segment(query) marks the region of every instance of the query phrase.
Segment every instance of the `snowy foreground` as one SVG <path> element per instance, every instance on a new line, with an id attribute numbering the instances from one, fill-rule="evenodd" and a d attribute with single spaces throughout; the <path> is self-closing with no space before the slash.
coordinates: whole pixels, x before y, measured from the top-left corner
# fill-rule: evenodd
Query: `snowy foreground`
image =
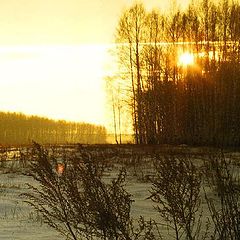
<path id="1" fill-rule="evenodd" d="M 65 238 L 48 226 L 44 224 L 41 218 L 28 204 L 23 201 L 27 200 L 21 194 L 25 193 L 29 191 L 26 184 L 37 185 L 31 177 L 26 175 L 26 161 L 23 165 L 19 160 L 9 160 L 0 162 L 0 240 L 49 240 L 61 240 Z M 104 177 L 106 181 L 110 181 L 111 179 L 115 178 L 120 168 L 124 165 L 127 169 L 126 189 L 132 194 L 132 198 L 134 201 L 132 205 L 132 216 L 136 219 L 143 215 L 145 219 L 151 219 L 159 220 L 158 212 L 154 209 L 152 200 L 146 199 L 150 196 L 151 184 L 149 179 L 154 173 L 151 161 L 151 157 L 148 155 L 142 163 L 139 162 L 139 158 L 132 159 L 130 165 L 126 166 L 128 159 L 124 156 L 120 156 L 117 153 L 116 157 L 112 156 L 110 160 L 114 160 L 114 164 L 108 168 Z M 202 198 L 203 221 L 210 215 L 203 196 Z M 194 162 L 201 167 L 201 154 L 195 154 Z M 235 152 L 230 154 L 235 159 L 240 160 L 240 154 Z M 166 229 L 160 229 L 165 236 L 168 234 Z M 208 193 L 212 197 L 216 197 L 212 191 Z M 205 191 L 209 189 L 206 187 Z"/>
<path id="2" fill-rule="evenodd" d="M 43 225 L 38 215 L 34 213 L 30 207 L 25 203 L 23 197 L 20 196 L 20 194 L 27 190 L 26 187 L 26 183 L 32 183 L 32 179 L 30 177 L 24 176 L 19 173 L 2 173 L 0 176 L 1 181 L 0 196 L 0 239 L 9 240 L 22 239 L 20 240 L 35 239 L 50 239 L 54 240 L 56 239 L 60 239 L 58 234 L 47 226 Z"/>
<path id="3" fill-rule="evenodd" d="M 55 240 L 65 239 L 51 228 L 46 225 L 42 223 L 41 219 L 24 201 L 23 197 L 19 196 L 19 195 L 27 190 L 25 183 L 29 183 L 33 184 L 33 180 L 29 177 L 16 173 L 9 173 L 5 174 L 1 174 L 0 177 L 1 181 L 0 200 L 0 239 L 3 240 L 49 240 Z M 152 204 L 150 200 L 145 200 L 148 195 L 148 190 L 150 187 L 150 183 L 129 183 L 128 189 L 132 192 L 135 201 L 133 204 L 133 215 L 138 216 L 142 215 L 147 216 L 151 216 L 157 213 L 152 209 Z"/>
<path id="4" fill-rule="evenodd" d="M 28 192 L 27 184 L 35 185 L 36 184 L 32 178 L 23 174 L 24 171 L 18 171 L 18 161 L 9 161 L 7 165 L 0 168 L 0 240 L 40 240 L 58 240 L 65 239 L 54 230 L 42 222 L 40 217 L 28 204 L 24 202 L 24 197 L 20 194 Z M 149 195 L 148 191 L 152 185 L 144 181 L 137 181 L 136 177 L 129 176 L 127 183 L 127 189 L 133 196 L 134 201 L 132 207 L 132 215 L 137 218 L 141 215 L 148 217 L 153 216 L 157 213 L 153 209 L 151 200 L 145 200 Z M 105 177 L 107 181 L 112 179 L 117 174 L 117 167 L 112 171 L 107 173 Z"/>

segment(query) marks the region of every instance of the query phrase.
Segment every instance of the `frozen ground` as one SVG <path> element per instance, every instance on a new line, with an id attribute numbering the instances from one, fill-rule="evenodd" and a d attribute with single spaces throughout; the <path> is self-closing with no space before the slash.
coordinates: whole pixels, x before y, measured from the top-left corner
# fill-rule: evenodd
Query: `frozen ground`
<path id="1" fill-rule="evenodd" d="M 41 218 L 31 209 L 31 207 L 24 202 L 24 197 L 20 194 L 28 191 L 26 183 L 35 184 L 31 177 L 24 175 L 19 172 L 11 173 L 5 173 L 1 172 L 0 175 L 0 240 L 45 240 L 60 240 L 64 238 L 42 222 Z M 141 215 L 152 217 L 156 214 L 152 206 L 152 202 L 146 199 L 149 195 L 150 184 L 143 182 L 137 182 L 130 178 L 127 185 L 127 188 L 132 194 L 135 201 L 133 202 L 132 211 L 133 216 L 137 218 Z M 112 174 L 108 176 L 109 180 L 114 175 Z"/>
<path id="2" fill-rule="evenodd" d="M 26 183 L 30 183 L 32 185 L 36 184 L 31 177 L 22 174 L 24 170 L 17 161 L 11 161 L 6 167 L 5 163 L 0 165 L 0 240 L 61 240 L 65 239 L 54 230 L 43 223 L 41 219 L 31 207 L 24 202 L 24 198 L 21 194 L 28 191 Z M 150 195 L 149 191 L 152 185 L 146 180 L 146 176 L 150 176 L 153 172 L 150 165 L 144 164 L 144 166 L 139 164 L 138 160 L 129 167 L 127 167 L 128 175 L 126 188 L 131 193 L 134 200 L 132 207 L 132 216 L 137 219 L 138 217 L 143 216 L 147 219 L 152 218 L 158 220 L 158 213 L 154 210 L 152 201 L 145 199 Z M 123 161 L 120 159 L 113 169 L 107 173 L 105 177 L 106 181 L 111 180 L 116 174 L 118 169 L 120 169 Z M 203 218 L 205 218 L 209 215 L 206 202 L 203 201 Z M 234 153 L 232 157 L 240 159 L 239 153 Z M 162 228 L 163 235 L 167 234 Z M 195 162 L 202 161 L 195 159 Z M 212 192 L 209 193 L 214 197 Z"/>
<path id="3" fill-rule="evenodd" d="M 0 239 L 3 240 L 40 240 L 45 240 L 49 239 L 53 240 L 57 240 L 63 239 L 57 233 L 47 226 L 43 224 L 41 220 L 24 201 L 23 197 L 20 196 L 21 193 L 27 191 L 25 183 L 33 182 L 31 178 L 17 173 L 11 173 L 3 174 L 3 172 L 0 176 L 0 183 L 1 181 L 0 190 Z"/>

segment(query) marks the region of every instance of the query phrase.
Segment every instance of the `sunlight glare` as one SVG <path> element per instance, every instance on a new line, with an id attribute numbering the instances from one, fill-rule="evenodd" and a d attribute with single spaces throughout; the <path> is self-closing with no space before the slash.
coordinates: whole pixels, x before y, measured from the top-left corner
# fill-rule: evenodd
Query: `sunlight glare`
<path id="1" fill-rule="evenodd" d="M 193 54 L 188 52 L 186 52 L 182 53 L 179 57 L 179 65 L 184 66 L 186 66 L 194 64 L 194 56 Z"/>
<path id="2" fill-rule="evenodd" d="M 104 110 L 105 102 L 104 84 L 103 80 L 105 73 L 104 68 L 104 64 L 107 60 L 107 52 L 108 46 L 104 45 L 88 45 L 66 45 L 34 46 L 10 46 L 0 47 L 0 83 L 1 105 L 1 110 L 21 112 L 29 114 L 45 116 L 56 119 L 63 119 L 73 121 L 81 121 L 99 124 L 105 124 Z"/>

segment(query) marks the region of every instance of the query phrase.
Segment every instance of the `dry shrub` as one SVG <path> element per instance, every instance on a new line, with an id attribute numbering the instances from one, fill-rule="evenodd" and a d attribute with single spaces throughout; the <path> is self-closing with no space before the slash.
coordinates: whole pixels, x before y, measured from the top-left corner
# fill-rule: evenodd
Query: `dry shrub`
<path id="1" fill-rule="evenodd" d="M 208 194 L 205 194 L 212 221 L 214 225 L 214 230 L 212 235 L 213 239 L 229 240 L 235 240 L 240 239 L 240 204 L 239 206 L 240 196 L 239 169 L 234 163 L 231 158 L 226 158 L 222 151 L 217 154 L 209 156 L 208 161 L 205 162 L 205 169 L 208 169 L 206 176 L 207 181 L 212 192 L 216 193 L 214 197 L 209 197 Z"/>
<path id="2" fill-rule="evenodd" d="M 174 239 L 196 239 L 200 238 L 201 220 L 201 214 L 199 214 L 201 198 L 200 200 L 201 175 L 188 157 L 177 157 L 168 155 L 170 156 L 158 156 L 155 162 L 156 174 L 152 181 L 153 186 L 152 186 L 150 198 L 156 203 L 156 210 L 160 213 L 161 218 L 166 224 L 166 226 L 174 231 Z M 201 235 L 203 240 L 207 235 Z"/>
<path id="3" fill-rule="evenodd" d="M 130 209 L 132 201 L 130 194 L 125 191 L 124 184 L 126 174 L 126 170 L 121 170 L 117 178 L 113 180 L 109 185 L 102 181 L 103 168 L 101 162 L 95 163 L 90 155 L 81 150 L 79 155 L 73 160 L 65 161 L 63 164 L 65 168 L 63 173 L 58 173 L 55 168 L 57 160 L 52 157 L 50 158 L 46 149 L 44 149 L 39 145 L 35 143 L 36 160 L 31 166 L 30 175 L 38 182 L 39 186 L 28 186 L 32 191 L 26 195 L 28 201 L 42 216 L 44 221 L 52 227 L 70 239 L 90 239 L 94 237 L 101 239 L 130 239 L 131 226 Z"/>
<path id="4" fill-rule="evenodd" d="M 61 162 L 41 146 L 35 143 L 33 159 L 36 159 L 31 165 L 30 174 L 37 182 L 38 186 L 29 185 L 30 193 L 23 194 L 28 198 L 27 202 L 34 207 L 37 212 L 41 214 L 43 221 L 65 236 L 68 239 L 116 239 L 120 240 L 141 239 L 159 239 L 154 237 L 153 231 L 155 228 L 153 221 L 146 221 L 142 218 L 134 225 L 130 213 L 132 201 L 131 196 L 124 188 L 126 176 L 126 171 L 122 169 L 115 180 L 114 178 L 110 184 L 103 181 L 103 177 L 105 162 L 97 161 L 93 158 L 91 154 L 82 148 L 71 158 L 67 158 Z M 60 165 L 65 167 L 63 172 L 62 167 L 60 172 L 55 167 Z"/>

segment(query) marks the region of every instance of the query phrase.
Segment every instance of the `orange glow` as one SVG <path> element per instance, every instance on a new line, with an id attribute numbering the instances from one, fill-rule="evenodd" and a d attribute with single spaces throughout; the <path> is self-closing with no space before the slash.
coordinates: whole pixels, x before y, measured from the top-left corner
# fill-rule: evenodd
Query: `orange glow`
<path id="1" fill-rule="evenodd" d="M 62 175 L 64 171 L 65 167 L 64 164 L 58 163 L 56 167 L 56 170 L 59 175 Z"/>
<path id="2" fill-rule="evenodd" d="M 188 52 L 183 52 L 185 53 L 182 53 L 179 57 L 178 61 L 179 65 L 184 66 L 193 65 L 194 63 L 194 56 L 193 54 Z"/>

